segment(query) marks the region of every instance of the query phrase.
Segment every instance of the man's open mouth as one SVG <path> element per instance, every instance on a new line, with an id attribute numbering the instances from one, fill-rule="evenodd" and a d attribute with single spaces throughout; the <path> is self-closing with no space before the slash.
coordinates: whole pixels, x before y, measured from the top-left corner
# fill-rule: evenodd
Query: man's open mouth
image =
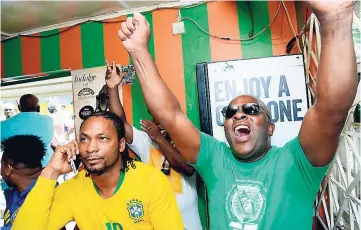
<path id="1" fill-rule="evenodd" d="M 250 135 L 251 131 L 249 127 L 246 125 L 245 125 L 241 124 L 243 125 L 238 125 L 234 128 L 234 132 L 237 137 L 248 137 L 246 136 Z"/>

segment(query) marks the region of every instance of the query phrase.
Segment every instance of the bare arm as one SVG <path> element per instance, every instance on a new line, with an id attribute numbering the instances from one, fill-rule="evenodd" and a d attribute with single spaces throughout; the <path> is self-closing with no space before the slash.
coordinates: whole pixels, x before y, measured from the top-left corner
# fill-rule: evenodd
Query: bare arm
<path id="1" fill-rule="evenodd" d="M 147 106 L 155 119 L 159 121 L 162 126 L 167 130 L 180 152 L 189 163 L 196 163 L 198 157 L 200 146 L 200 133 L 183 113 L 178 101 L 168 88 L 162 79 L 148 50 L 148 44 L 150 31 L 149 26 L 144 17 L 138 13 L 134 13 L 134 18 L 127 18 L 127 21 L 122 23 L 118 35 L 122 41 L 123 45 L 130 54 L 132 58 Z"/>
<path id="2" fill-rule="evenodd" d="M 156 143 L 157 143 L 162 153 L 165 158 L 169 163 L 173 169 L 177 171 L 177 172 L 187 176 L 192 176 L 195 170 L 191 165 L 189 165 L 182 155 L 180 153 L 177 148 L 176 148 L 162 135 L 160 130 L 159 129 L 154 123 L 150 121 L 144 120 L 145 121 L 141 121 L 141 127 L 143 131 L 147 133 L 150 139 Z"/>
<path id="3" fill-rule="evenodd" d="M 164 156 L 170 164 L 173 169 L 177 171 L 177 172 L 187 176 L 192 176 L 194 172 L 195 171 L 193 167 L 187 163 L 187 162 L 177 149 L 167 140 L 164 138 L 162 138 L 156 142 L 160 148 L 160 149 Z"/>
<path id="4" fill-rule="evenodd" d="M 110 106 L 110 111 L 114 113 L 120 117 L 123 120 L 125 128 L 125 138 L 127 143 L 129 144 L 133 143 L 133 132 L 132 127 L 127 121 L 125 112 L 123 107 L 120 101 L 120 98 L 118 88 L 121 83 L 123 78 L 125 75 L 125 73 L 120 73 L 120 70 L 116 66 L 114 62 L 113 63 L 111 67 L 108 62 L 107 60 L 107 71 L 105 79 L 106 79 L 106 83 L 108 87 Z"/>
<path id="5" fill-rule="evenodd" d="M 309 2 L 309 4 L 317 16 L 320 22 L 321 32 L 321 43 L 322 47 L 319 67 L 317 77 L 316 101 L 313 107 L 307 112 L 300 131 L 299 138 L 302 147 L 311 164 L 315 166 L 325 166 L 332 160 L 337 149 L 340 135 L 344 125 L 349 110 L 355 98 L 357 87 L 356 66 L 354 49 L 351 30 L 352 20 L 352 14 L 351 1 L 342 3 L 337 2 L 333 3 L 325 2 Z"/>

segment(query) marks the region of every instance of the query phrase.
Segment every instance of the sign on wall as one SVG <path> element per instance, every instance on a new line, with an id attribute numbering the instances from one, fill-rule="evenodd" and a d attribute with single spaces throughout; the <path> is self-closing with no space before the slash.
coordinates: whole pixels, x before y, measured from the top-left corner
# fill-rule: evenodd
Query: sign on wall
<path id="1" fill-rule="evenodd" d="M 74 111 L 75 119 L 76 133 L 78 136 L 80 126 L 84 119 L 93 112 L 101 105 L 102 109 L 104 109 L 103 103 L 99 99 L 102 95 L 100 92 L 106 84 L 105 80 L 106 66 L 101 67 L 91 68 L 86 69 L 71 71 L 72 77 L 73 92 L 74 104 Z M 122 90 L 119 86 L 119 94 L 122 101 Z M 98 104 L 97 101 L 97 95 L 98 97 Z"/>
<path id="2" fill-rule="evenodd" d="M 197 78 L 199 93 L 199 101 L 201 121 L 201 129 L 222 141 L 227 142 L 225 137 L 223 124 L 224 120 L 221 111 L 224 106 L 228 105 L 231 100 L 239 95 L 246 94 L 252 95 L 262 100 L 272 112 L 272 121 L 276 124 L 276 129 L 272 139 L 272 144 L 278 146 L 282 146 L 288 141 L 297 136 L 302 122 L 308 107 L 307 93 L 305 80 L 303 59 L 302 55 L 292 55 L 290 56 L 284 56 L 264 58 L 226 61 L 198 64 L 197 69 Z"/>

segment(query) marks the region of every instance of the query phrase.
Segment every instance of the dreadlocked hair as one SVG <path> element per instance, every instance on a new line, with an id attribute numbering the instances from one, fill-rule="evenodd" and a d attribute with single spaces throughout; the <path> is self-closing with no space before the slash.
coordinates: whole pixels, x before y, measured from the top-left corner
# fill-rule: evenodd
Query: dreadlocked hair
<path id="1" fill-rule="evenodd" d="M 110 120 L 113 122 L 113 126 L 114 126 L 117 132 L 118 139 L 119 141 L 123 138 L 125 138 L 125 129 L 123 120 L 120 117 L 113 113 L 108 111 L 101 111 L 93 113 L 83 121 L 80 127 L 80 129 L 81 129 L 86 120 L 90 118 L 91 117 L 101 117 L 105 119 Z M 125 167 L 125 171 L 129 171 L 129 166 L 133 168 L 135 170 L 136 166 L 133 159 L 130 157 L 127 145 L 126 144 L 124 151 L 120 153 L 122 157 L 122 164 L 124 169 Z"/>

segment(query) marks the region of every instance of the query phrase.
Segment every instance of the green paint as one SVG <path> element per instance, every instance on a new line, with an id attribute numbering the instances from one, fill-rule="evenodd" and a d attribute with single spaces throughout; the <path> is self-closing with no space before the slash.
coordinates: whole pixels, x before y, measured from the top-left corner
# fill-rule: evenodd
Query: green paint
<path id="1" fill-rule="evenodd" d="M 184 77 L 186 97 L 186 106 L 187 116 L 198 129 L 200 127 L 197 83 L 196 76 L 196 63 L 211 62 L 210 40 L 209 36 L 200 31 L 197 26 L 188 20 L 184 20 L 186 33 L 182 34 L 182 47 L 184 71 Z M 196 21 L 201 27 L 209 32 L 207 4 L 196 7 L 187 9 L 181 9 L 181 13 L 182 17 L 188 17 Z M 196 183 L 199 190 L 199 196 L 198 205 L 201 222 L 203 229 L 207 229 L 207 211 L 204 184 L 202 183 Z"/>
<path id="2" fill-rule="evenodd" d="M 198 98 L 198 94 L 196 76 L 196 64 L 202 62 L 207 62 L 211 61 L 210 45 L 210 41 L 209 36 L 200 31 L 198 27 L 195 24 L 188 20 L 184 20 L 185 28 L 185 32 L 182 36 L 182 49 L 183 53 L 184 75 L 186 98 L 186 106 L 187 116 L 198 129 L 200 127 L 199 114 Z M 191 18 L 197 22 L 201 27 L 207 31 L 209 31 L 207 5 L 203 3 L 203 5 L 193 8 L 185 9 L 181 9 L 181 13 L 182 17 L 187 17 Z"/>
<path id="3" fill-rule="evenodd" d="M 4 54 L 4 72 L 5 76 L 3 77 L 17 76 L 22 75 L 22 55 L 21 38 L 17 37 L 3 42 Z"/>
<path id="4" fill-rule="evenodd" d="M 269 27 L 267 30 L 260 35 L 254 39 L 249 41 L 241 41 L 242 58 L 246 59 L 249 58 L 254 58 L 272 56 L 272 47 L 271 32 Z M 253 13 L 255 32 L 254 30 L 254 34 L 258 33 L 266 27 L 269 23 L 268 1 L 252 1 L 251 5 Z M 251 19 L 250 19 L 248 6 L 246 1 L 237 1 L 238 20 L 241 39 L 249 38 L 249 32 L 251 31 L 252 27 Z"/>
<path id="5" fill-rule="evenodd" d="M 131 87 L 132 101 L 133 125 L 138 129 L 140 129 L 140 120 L 153 120 L 152 116 L 148 113 L 148 109 L 145 103 L 144 97 L 141 88 L 140 83 L 136 75 L 135 79 L 136 78 L 134 83 Z M 155 61 L 154 52 L 154 42 L 153 27 L 152 14 L 150 13 L 146 13 L 148 14 L 145 14 L 146 19 L 150 25 L 151 31 L 150 39 L 149 44 L 149 51 Z M 132 64 L 132 60 L 130 60 L 131 65 Z M 129 16 L 127 17 L 131 16 L 133 15 L 127 15 Z"/>
<path id="6" fill-rule="evenodd" d="M 89 68 L 101 66 L 105 66 L 104 51 L 103 28 L 103 24 L 94 22 L 90 22 L 81 25 L 81 31 L 82 53 L 82 60 L 83 68 Z"/>
<path id="7" fill-rule="evenodd" d="M 57 29 L 53 30 L 47 31 L 39 33 L 41 36 L 45 36 L 54 34 L 53 36 L 45 37 L 44 37 L 40 39 L 41 59 L 41 68 L 42 72 L 45 72 L 57 70 L 61 69 L 60 52 L 60 41 L 59 34 L 56 34 L 60 31 Z"/>
<path id="8" fill-rule="evenodd" d="M 304 17 L 305 12 L 304 11 L 304 5 L 305 3 L 301 1 L 299 2 L 300 1 L 295 1 L 296 17 L 298 29 L 300 31 L 304 25 L 305 24 Z"/>

